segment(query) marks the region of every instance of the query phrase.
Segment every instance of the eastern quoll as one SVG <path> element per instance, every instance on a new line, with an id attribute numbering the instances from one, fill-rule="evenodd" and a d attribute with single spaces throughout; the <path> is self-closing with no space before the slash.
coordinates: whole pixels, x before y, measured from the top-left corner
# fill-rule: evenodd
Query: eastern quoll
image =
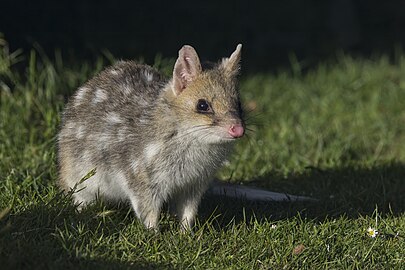
<path id="1" fill-rule="evenodd" d="M 149 228 L 157 228 L 162 205 L 166 202 L 172 205 L 184 229 L 192 228 L 200 199 L 207 188 L 214 174 L 231 151 L 233 143 L 244 135 L 245 129 L 237 84 L 237 76 L 240 68 L 241 50 L 240 43 L 230 57 L 224 59 L 211 69 L 203 70 L 198 56 L 193 47 L 185 45 L 180 49 L 171 79 L 167 78 L 150 66 L 140 64 L 130 61 L 122 61 L 106 69 L 79 88 L 68 103 L 63 114 L 61 129 L 58 138 L 58 155 L 60 175 L 59 185 L 67 191 L 77 188 L 72 197 L 80 208 L 94 201 L 98 195 L 107 200 L 130 202 L 138 218 Z M 86 174 L 96 167 L 96 175 L 85 181 L 79 182 Z"/>

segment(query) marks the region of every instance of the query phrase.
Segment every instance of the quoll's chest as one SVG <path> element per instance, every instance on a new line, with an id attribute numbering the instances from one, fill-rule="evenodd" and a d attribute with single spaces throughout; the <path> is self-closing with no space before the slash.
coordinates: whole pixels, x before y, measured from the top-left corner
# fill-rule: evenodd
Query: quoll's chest
<path id="1" fill-rule="evenodd" d="M 201 181 L 208 180 L 222 164 L 224 160 L 227 156 L 230 150 L 229 145 L 203 145 L 195 143 L 184 144 L 186 143 L 172 144 L 169 143 L 165 144 L 156 143 L 152 144 L 148 144 L 145 148 L 145 160 L 148 164 L 149 171 L 154 177 L 155 181 L 162 182 L 160 181 L 175 183 L 179 186 L 188 182 Z"/>

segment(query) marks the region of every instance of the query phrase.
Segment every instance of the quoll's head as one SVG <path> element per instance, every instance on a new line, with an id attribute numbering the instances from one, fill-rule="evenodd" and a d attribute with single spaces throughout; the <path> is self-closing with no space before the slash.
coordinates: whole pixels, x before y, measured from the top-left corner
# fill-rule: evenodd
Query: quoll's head
<path id="1" fill-rule="evenodd" d="M 171 86 L 173 93 L 173 98 L 171 102 L 176 112 L 180 127 L 189 134 L 208 143 L 216 143 L 231 142 L 243 136 L 245 131 L 245 127 L 238 89 L 237 77 L 240 68 L 241 50 L 242 46 L 240 43 L 229 58 L 225 58 L 213 68 L 205 71 L 202 70 L 199 58 L 193 47 L 186 45 L 181 48 L 179 52 L 179 56 L 175 64 Z"/>

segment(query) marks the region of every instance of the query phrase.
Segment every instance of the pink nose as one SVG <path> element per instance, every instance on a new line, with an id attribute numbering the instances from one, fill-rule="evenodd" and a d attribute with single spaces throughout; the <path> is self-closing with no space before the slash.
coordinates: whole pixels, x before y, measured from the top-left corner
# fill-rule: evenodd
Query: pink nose
<path id="1" fill-rule="evenodd" d="M 243 136 L 244 134 L 244 129 L 242 125 L 236 124 L 238 125 L 231 125 L 228 131 L 229 134 L 234 138 L 238 138 Z"/>

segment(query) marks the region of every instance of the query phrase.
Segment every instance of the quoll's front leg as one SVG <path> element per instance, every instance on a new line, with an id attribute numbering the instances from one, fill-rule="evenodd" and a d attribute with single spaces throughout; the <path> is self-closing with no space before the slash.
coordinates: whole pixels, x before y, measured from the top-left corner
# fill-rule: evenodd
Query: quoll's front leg
<path id="1" fill-rule="evenodd" d="M 158 230 L 158 224 L 162 205 L 161 201 L 155 199 L 151 192 L 147 192 L 143 191 L 142 194 L 135 195 L 131 196 L 130 200 L 133 208 L 138 218 L 139 218 L 146 228 L 151 229 Z"/>
<path id="2" fill-rule="evenodd" d="M 175 205 L 176 215 L 178 216 L 181 226 L 181 231 L 190 231 L 194 225 L 195 219 L 198 209 L 199 204 L 203 193 L 201 190 L 195 191 L 186 190 L 180 193 L 175 200 Z"/>
<path id="3" fill-rule="evenodd" d="M 163 201 L 149 183 L 151 182 L 149 176 L 145 171 L 140 170 L 135 174 L 129 173 L 126 178 L 126 180 L 123 184 L 123 189 L 126 190 L 126 193 L 134 211 L 139 220 L 143 223 L 146 228 L 151 229 L 158 231 L 159 227 L 159 222 L 160 214 L 163 203 Z"/>

